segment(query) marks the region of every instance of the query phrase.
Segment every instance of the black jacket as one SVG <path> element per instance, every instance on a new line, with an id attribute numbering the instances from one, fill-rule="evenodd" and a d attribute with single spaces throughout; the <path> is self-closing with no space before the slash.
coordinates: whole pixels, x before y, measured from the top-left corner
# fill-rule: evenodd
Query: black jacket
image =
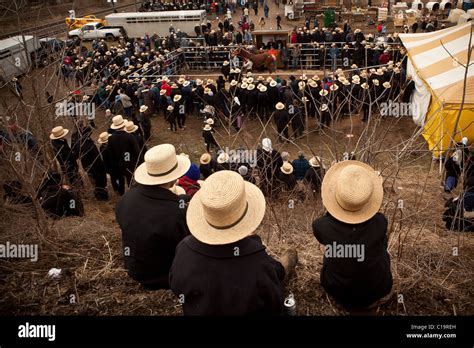
<path id="1" fill-rule="evenodd" d="M 392 278 L 390 266 L 390 257 L 387 251 L 387 221 L 383 214 L 378 213 L 373 217 L 362 224 L 347 224 L 339 221 L 328 214 L 314 221 L 313 226 L 313 233 L 319 242 L 334 249 L 333 242 L 336 246 L 347 245 L 358 245 L 363 246 L 363 261 L 359 261 L 356 257 L 352 258 L 346 257 L 326 257 L 326 252 L 323 261 L 323 265 L 321 273 L 321 283 L 325 290 L 344 306 L 348 308 L 365 307 L 385 296 L 390 292 L 392 285 Z"/>
<path id="2" fill-rule="evenodd" d="M 185 214 L 185 209 L 180 206 L 181 203 L 178 196 L 166 189 L 155 186 L 147 186 L 139 184 L 127 192 L 118 203 L 116 209 L 116 219 L 122 231 L 125 267 L 131 277 L 150 289 L 168 288 L 168 273 L 172 263 L 178 243 L 189 233 L 186 225 Z"/>
<path id="3" fill-rule="evenodd" d="M 112 162 L 116 168 L 123 170 L 127 169 L 133 172 L 139 159 L 140 149 L 137 140 L 133 135 L 121 130 L 113 133 L 110 137 L 108 143 L 108 149 L 111 156 Z"/>
<path id="4" fill-rule="evenodd" d="M 183 299 L 183 310 L 185 315 L 228 315 L 232 316 L 245 315 L 282 315 L 284 298 L 283 291 L 284 267 L 267 254 L 259 236 L 254 235 L 245 238 L 235 243 L 224 245 L 208 245 L 199 241 L 193 236 L 188 236 L 178 245 L 175 258 L 170 271 L 170 287 L 175 294 Z"/>

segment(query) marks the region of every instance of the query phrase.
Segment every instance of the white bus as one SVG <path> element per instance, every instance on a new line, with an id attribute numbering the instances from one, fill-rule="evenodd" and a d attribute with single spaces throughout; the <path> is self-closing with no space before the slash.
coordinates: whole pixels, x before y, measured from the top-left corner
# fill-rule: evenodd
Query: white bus
<path id="1" fill-rule="evenodd" d="M 169 30 L 171 23 L 176 31 L 179 29 L 190 36 L 196 36 L 194 29 L 196 25 L 200 25 L 207 20 L 205 10 L 187 10 L 183 11 L 170 11 L 148 12 L 139 12 L 117 13 L 104 16 L 109 26 L 124 28 L 129 38 L 139 38 L 148 34 L 151 36 L 156 34 L 161 37 L 169 35 Z"/>
<path id="2" fill-rule="evenodd" d="M 2 40 L 0 40 L 0 79 L 6 82 L 11 80 L 14 77 L 24 74 L 30 69 L 31 63 L 31 53 L 41 47 L 39 41 L 33 36 L 28 36 L 24 36 L 24 42 L 22 36 L 17 36 Z"/>

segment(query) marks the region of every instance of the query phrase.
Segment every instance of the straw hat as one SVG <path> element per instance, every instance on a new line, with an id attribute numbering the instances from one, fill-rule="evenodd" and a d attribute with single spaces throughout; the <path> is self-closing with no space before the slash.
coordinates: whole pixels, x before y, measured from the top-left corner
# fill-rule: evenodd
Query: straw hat
<path id="1" fill-rule="evenodd" d="M 139 110 L 141 113 L 142 113 L 148 110 L 148 106 L 144 105 L 142 105 Z"/>
<path id="2" fill-rule="evenodd" d="M 203 84 L 203 81 L 200 79 L 196 79 L 196 81 L 195 82 L 197 86 L 199 86 Z"/>
<path id="3" fill-rule="evenodd" d="M 369 89 L 369 85 L 365 82 L 361 84 L 361 88 L 365 89 Z"/>
<path id="4" fill-rule="evenodd" d="M 200 160 L 200 164 L 204 164 L 203 165 L 207 164 L 211 162 L 211 155 L 209 153 L 205 153 L 201 155 Z"/>
<path id="5" fill-rule="evenodd" d="M 62 127 L 63 126 L 58 126 L 53 128 L 49 137 L 51 140 L 60 139 L 66 136 L 69 132 L 69 130 Z"/>
<path id="6" fill-rule="evenodd" d="M 220 164 L 221 164 L 225 163 L 229 161 L 229 157 L 228 153 L 224 152 L 221 152 L 217 158 L 217 162 Z"/>
<path id="7" fill-rule="evenodd" d="M 323 89 L 319 91 L 320 96 L 326 96 L 328 95 L 328 91 L 324 89 Z"/>
<path id="8" fill-rule="evenodd" d="M 288 162 L 284 162 L 282 166 L 280 168 L 281 172 L 283 172 L 285 174 L 292 174 L 294 169 L 292 165 Z"/>
<path id="9" fill-rule="evenodd" d="M 383 83 L 383 87 L 387 89 L 391 87 L 390 83 L 387 81 Z"/>
<path id="10" fill-rule="evenodd" d="M 179 178 L 185 174 L 190 167 L 191 163 L 188 157 L 184 156 L 176 155 L 176 151 L 174 146 L 170 144 L 162 144 L 153 147 L 146 152 L 144 157 L 145 161 L 136 170 L 134 174 L 135 181 L 144 185 L 158 185 L 171 182 Z"/>
<path id="11" fill-rule="evenodd" d="M 214 120 L 212 118 L 209 118 L 204 122 L 209 125 L 214 125 Z"/>
<path id="12" fill-rule="evenodd" d="M 321 112 L 322 110 L 323 112 L 328 110 L 328 105 L 326 104 L 322 104 L 321 108 Z"/>
<path id="13" fill-rule="evenodd" d="M 125 126 L 125 130 L 127 133 L 131 133 L 135 132 L 138 128 L 138 126 L 133 123 L 135 122 L 131 121 L 127 121 Z"/>
<path id="14" fill-rule="evenodd" d="M 173 99 L 174 102 L 179 102 L 181 100 L 182 96 L 180 94 L 176 94 Z"/>
<path id="15" fill-rule="evenodd" d="M 160 91 L 160 95 L 162 96 L 166 94 L 166 90 L 165 89 L 161 89 Z"/>
<path id="16" fill-rule="evenodd" d="M 186 81 L 188 80 L 184 81 L 183 86 L 184 87 L 186 87 L 190 85 L 190 81 Z"/>
<path id="17" fill-rule="evenodd" d="M 320 79 L 318 75 L 314 75 L 313 78 L 314 81 L 320 81 Z"/>
<path id="18" fill-rule="evenodd" d="M 259 87 L 260 92 L 266 92 L 267 91 L 267 87 L 264 85 L 260 85 L 260 89 Z"/>
<path id="19" fill-rule="evenodd" d="M 170 104 L 167 108 L 167 111 L 173 111 L 174 109 L 175 108 L 171 105 Z"/>
<path id="20" fill-rule="evenodd" d="M 328 171 L 324 177 L 322 184 L 322 200 L 323 204 L 330 214 L 337 219 L 343 222 L 351 224 L 356 224 L 364 222 L 368 220 L 376 214 L 380 208 L 383 198 L 383 191 L 382 180 L 370 166 L 361 162 L 349 160 L 335 163 Z"/>
<path id="21" fill-rule="evenodd" d="M 239 83 L 235 80 L 232 80 L 230 83 L 231 86 L 235 86 Z"/>
<path id="22" fill-rule="evenodd" d="M 277 82 L 274 80 L 272 80 L 269 85 L 271 86 L 269 87 L 276 87 L 277 86 Z"/>
<path id="23" fill-rule="evenodd" d="M 373 79 L 372 82 L 375 86 L 379 86 L 379 80 L 377 79 Z"/>
<path id="24" fill-rule="evenodd" d="M 247 83 L 243 82 L 240 87 L 243 89 L 247 89 L 248 85 Z"/>
<path id="25" fill-rule="evenodd" d="M 112 118 L 112 126 L 111 124 L 110 128 L 115 130 L 117 129 L 120 129 L 124 127 L 127 120 L 123 119 L 122 115 L 117 115 Z"/>
<path id="26" fill-rule="evenodd" d="M 221 245 L 234 243 L 248 236 L 258 228 L 265 214 L 265 197 L 258 187 L 244 180 L 241 175 L 235 172 L 224 170 L 213 174 L 204 181 L 200 190 L 195 193 L 189 204 L 186 219 L 192 235 L 201 242 L 211 245 Z"/>
<path id="27" fill-rule="evenodd" d="M 104 144 L 108 143 L 108 138 L 112 135 L 106 132 L 102 132 L 99 136 L 98 141 L 99 144 Z"/>
<path id="28" fill-rule="evenodd" d="M 254 82 L 254 78 L 250 77 L 246 79 L 248 80 L 246 81 L 248 84 L 252 84 Z"/>
<path id="29" fill-rule="evenodd" d="M 223 66 L 225 66 L 229 65 L 229 61 L 225 60 L 223 63 Z"/>
<path id="30" fill-rule="evenodd" d="M 384 74 L 383 70 L 381 69 L 377 69 L 376 71 L 376 75 L 381 76 Z"/>
<path id="31" fill-rule="evenodd" d="M 248 88 L 246 89 L 250 91 L 255 89 L 255 85 L 254 84 L 250 84 L 246 87 Z"/>
<path id="32" fill-rule="evenodd" d="M 339 88 L 337 84 L 333 83 L 330 87 L 330 90 L 333 91 L 337 91 Z"/>
<path id="33" fill-rule="evenodd" d="M 346 86 L 350 85 L 350 82 L 349 81 L 345 79 L 346 80 L 342 81 L 342 84 Z"/>
<path id="34" fill-rule="evenodd" d="M 305 88 L 306 84 L 304 81 L 300 81 L 298 84 L 300 90 L 303 90 Z"/>
<path id="35" fill-rule="evenodd" d="M 312 157 L 309 161 L 309 164 L 313 167 L 321 167 L 321 164 L 322 162 L 319 156 L 314 156 L 316 157 Z"/>
<path id="36" fill-rule="evenodd" d="M 282 102 L 278 102 L 275 107 L 277 110 L 282 110 L 286 107 L 285 106 Z"/>
<path id="37" fill-rule="evenodd" d="M 317 87 L 317 82 L 311 79 L 308 83 L 310 87 L 315 88 Z"/>
<path id="38" fill-rule="evenodd" d="M 208 124 L 206 124 L 203 129 L 204 131 L 208 131 L 212 130 L 212 127 Z"/>

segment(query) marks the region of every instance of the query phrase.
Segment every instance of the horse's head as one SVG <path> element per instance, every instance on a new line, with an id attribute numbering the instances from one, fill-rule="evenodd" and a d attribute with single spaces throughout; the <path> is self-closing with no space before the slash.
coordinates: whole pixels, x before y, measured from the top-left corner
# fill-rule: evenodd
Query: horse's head
<path id="1" fill-rule="evenodd" d="M 241 52 L 241 47 L 238 47 L 232 51 L 232 57 L 234 57 L 238 56 Z"/>

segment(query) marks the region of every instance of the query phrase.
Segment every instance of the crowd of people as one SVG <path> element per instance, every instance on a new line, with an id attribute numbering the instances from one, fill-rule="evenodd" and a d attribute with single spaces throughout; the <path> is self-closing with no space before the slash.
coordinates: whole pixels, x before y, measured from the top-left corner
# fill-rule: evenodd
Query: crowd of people
<path id="1" fill-rule="evenodd" d="M 330 56 L 348 58 L 343 69 L 335 65 L 329 74 L 290 76 L 287 80 L 276 75 L 265 78 L 248 70 L 233 59 L 224 59 L 218 80 L 193 78 L 185 75 L 170 79 L 171 68 L 180 49 L 176 39 L 186 39 L 173 29 L 165 39 L 147 35 L 141 40 L 122 40 L 110 47 L 105 41 L 94 41 L 91 49 L 77 47 L 69 51 L 60 66 L 64 81 L 78 90 L 68 96 L 69 100 L 105 109 L 106 126 L 96 123 L 93 115 L 71 114 L 74 126 L 71 131 L 60 124 L 53 128 L 49 136 L 54 162 L 48 168 L 36 195 L 43 208 L 53 217 L 83 215 L 81 166 L 94 187 L 94 197 L 101 202 L 110 198 L 109 187 L 121 197 L 116 207 L 116 218 L 122 233 L 125 267 L 132 278 L 150 290 L 171 289 L 180 300 L 185 315 L 221 315 L 282 314 L 285 289 L 298 262 L 296 249 L 287 249 L 278 260 L 269 255 L 256 232 L 261 224 L 266 210 L 265 198 L 290 197 L 321 198 L 327 213 L 314 221 L 312 227 L 315 238 L 323 245 L 362 245 L 366 254 L 340 259 L 326 252 L 320 276 L 322 286 L 335 301 L 348 309 L 369 309 L 391 298 L 392 282 L 390 257 L 387 251 L 387 219 L 379 211 L 383 198 L 382 177 L 372 168 L 356 159 L 354 152 L 341 161 L 332 163 L 314 154 L 307 158 L 302 151 L 292 160 L 288 151 L 279 152 L 269 138 L 264 138 L 256 149 L 244 149 L 236 154 L 226 153 L 215 135 L 222 126 L 236 133 L 254 118 L 274 128 L 282 151 L 286 143 L 307 135 L 311 121 L 320 132 L 330 132 L 335 124 L 344 117 L 359 117 L 363 123 L 384 115 L 381 104 L 409 100 L 415 84 L 406 72 L 406 59 L 403 47 L 393 50 L 358 30 L 347 28 L 296 29 L 291 36 L 291 48 L 297 50 L 300 44 L 314 44 L 314 50 L 321 50 L 320 44 L 331 44 Z M 151 139 L 161 132 L 186 132 L 188 117 L 198 117 L 204 145 L 198 163 L 193 163 L 186 153 L 177 154 L 174 145 L 162 144 L 149 148 Z M 452 192 L 461 173 L 465 173 L 464 211 L 474 212 L 474 165 L 465 141 L 447 162 L 446 192 Z M 12 142 L 26 142 L 30 152 L 39 152 L 34 134 L 23 131 L 15 124 L 10 124 L 1 132 L 2 150 Z M 235 31 L 245 35 L 246 28 L 231 28 L 232 23 L 227 19 L 215 29 L 205 22 L 197 31 L 213 46 Z M 13 202 L 28 203 L 29 197 L 20 195 L 21 183 L 9 182 L 4 185 L 6 197 Z M 168 129 L 154 129 L 152 119 L 161 116 L 169 125 Z M 386 44 L 399 44 L 397 36 L 389 36 Z M 254 161 L 249 161 L 248 153 L 255 151 Z M 233 37 L 227 43 L 243 43 Z M 154 1 L 150 6 L 169 6 Z M 93 139 L 95 129 L 99 130 L 99 136 Z M 308 57 L 319 57 L 313 51 Z"/>

